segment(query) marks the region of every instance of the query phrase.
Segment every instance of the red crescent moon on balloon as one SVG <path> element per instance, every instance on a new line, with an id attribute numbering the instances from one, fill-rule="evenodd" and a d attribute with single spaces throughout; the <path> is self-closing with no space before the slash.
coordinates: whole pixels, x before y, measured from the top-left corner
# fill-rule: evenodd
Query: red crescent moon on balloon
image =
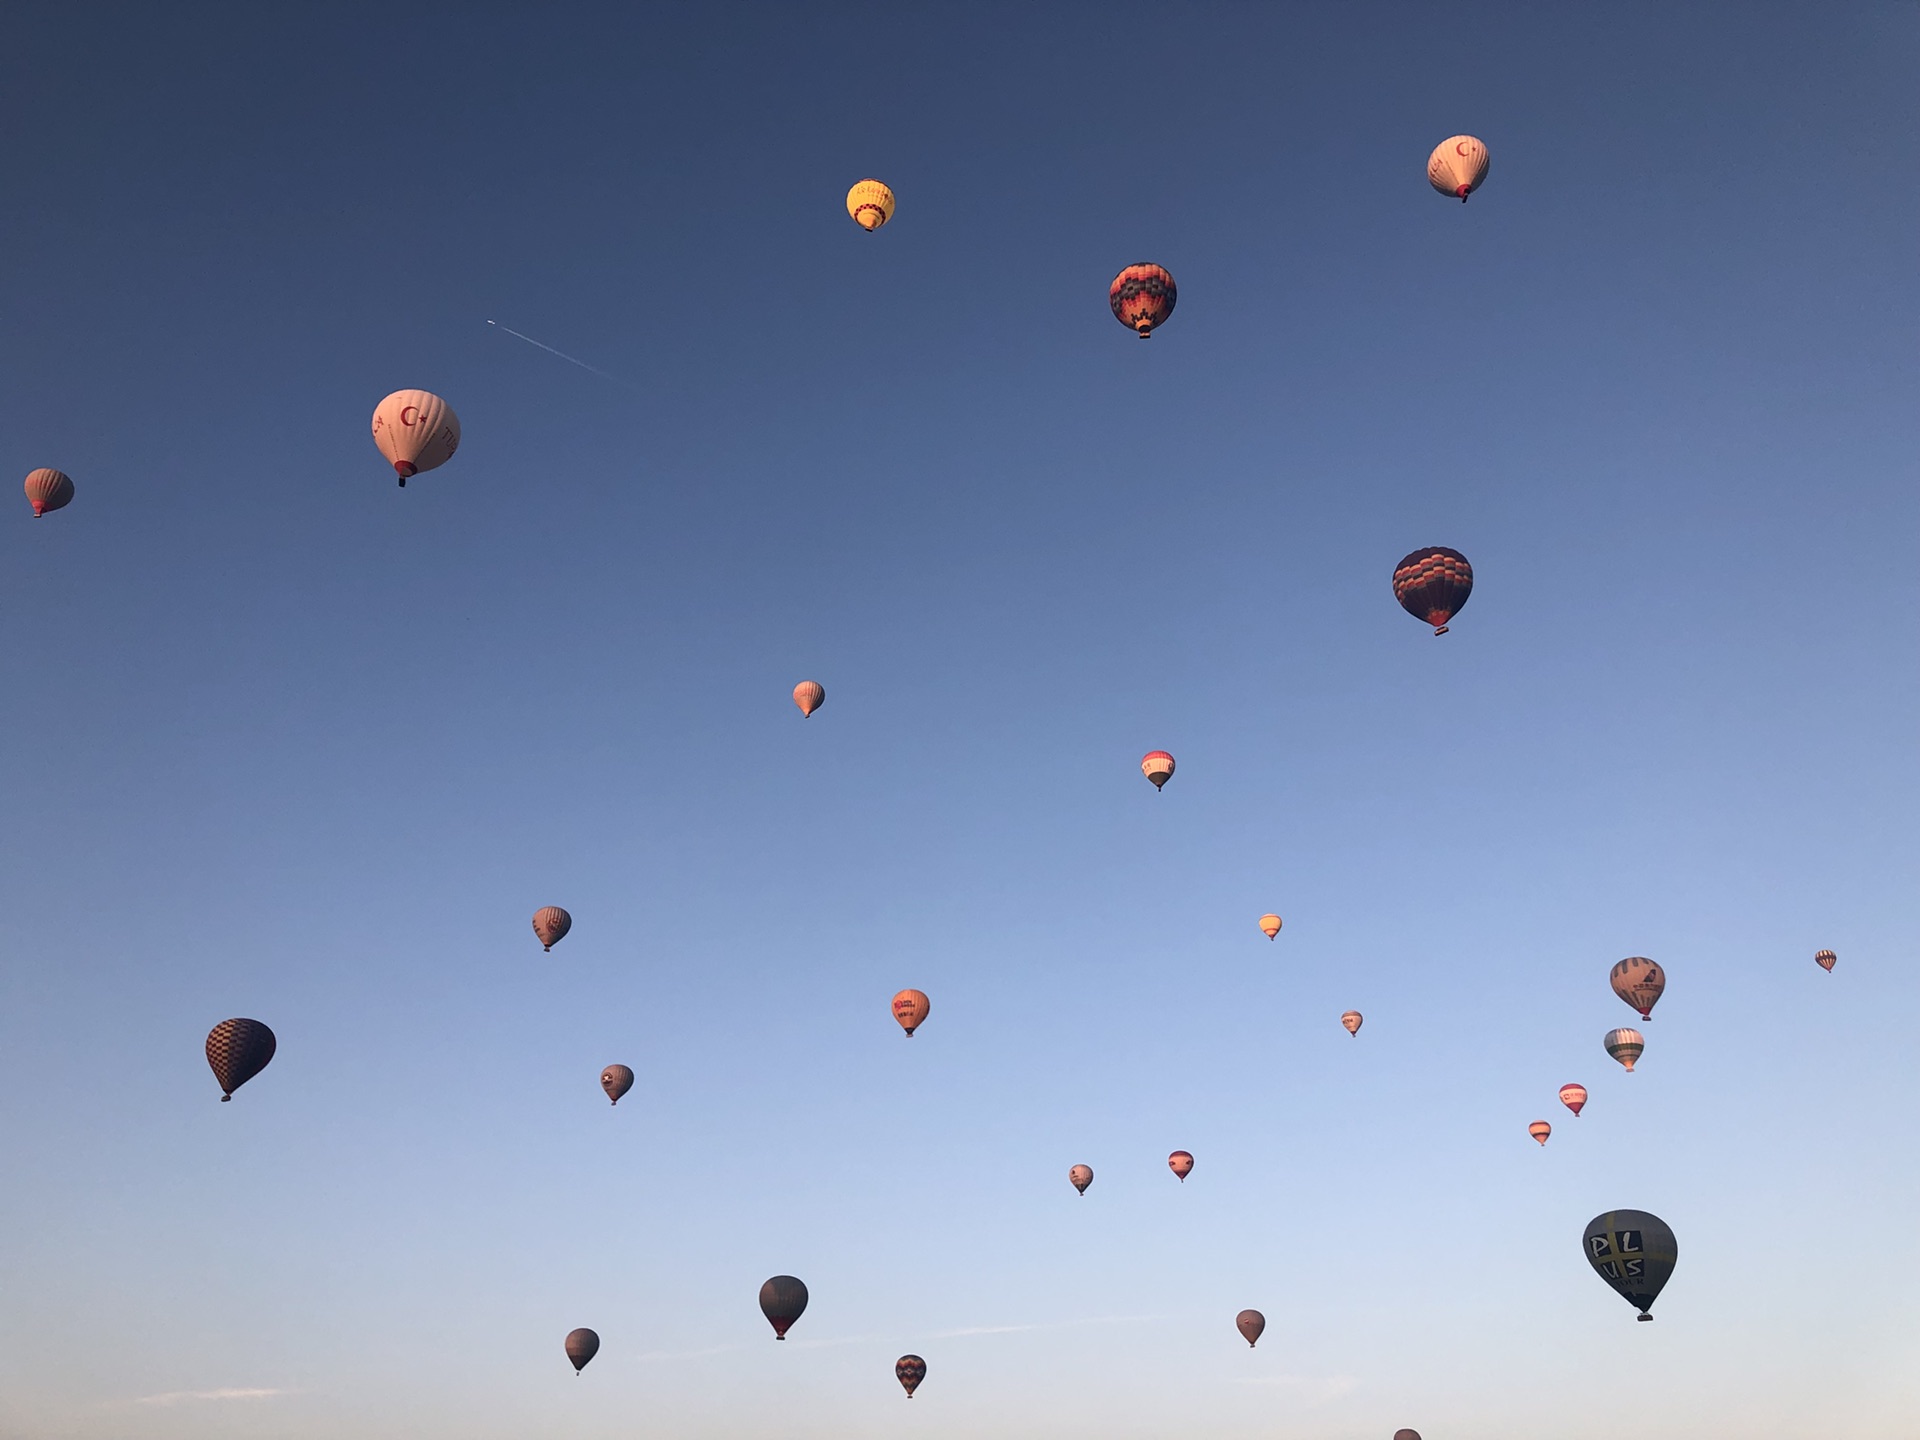
<path id="1" fill-rule="evenodd" d="M 1456 143 L 1456 153 L 1465 158 L 1469 153 L 1468 147 L 1464 141 Z"/>

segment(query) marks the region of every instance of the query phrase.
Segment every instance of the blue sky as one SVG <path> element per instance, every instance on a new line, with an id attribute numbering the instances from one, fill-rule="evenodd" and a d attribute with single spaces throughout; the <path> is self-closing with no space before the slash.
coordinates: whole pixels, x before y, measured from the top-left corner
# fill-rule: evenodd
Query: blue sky
<path id="1" fill-rule="evenodd" d="M 51 5 L 9 12 L 0 105 L 0 454 L 75 476 L 69 510 L 0 524 L 0 894 L 13 917 L 0 974 L 0 1436 L 71 1440 L 689 1436 L 1343 1437 L 1906 1436 L 1919 1406 L 1913 1231 L 1915 660 L 1917 9 L 1763 6 L 1161 8 L 207 8 L 101 17 Z M 1618 1205 L 1665 1216 L 1682 1258 L 1650 1326 L 1587 1271 L 1580 1230 Z M 466 430 L 456 459 L 399 491 L 366 433 L 374 402 L 412 385 L 446 395 Z M 1437 642 L 1391 600 L 1393 562 L 1425 543 L 1472 557 L 1475 597 Z M 1610 964 L 1656 957 L 1671 977 L 1634 1076 L 1606 1059 Z M 275 1063 L 224 1107 L 199 1052 L 207 1028 L 233 1014 L 274 1026 Z M 1144 346 L 1106 313 L 1112 273 L 1150 258 L 1179 279 L 1176 315 Z M 1460 130 L 1489 142 L 1491 179 L 1465 208 L 1426 187 L 1427 151 Z M 813 1307 L 776 1346 L 754 1296 L 779 1271 L 807 1280 Z M 897 190 L 894 222 L 864 236 L 840 201 L 867 174 Z M 574 933 L 543 957 L 527 920 L 544 903 L 571 909 Z M 934 1006 L 910 1043 L 886 1007 L 909 984 Z M 604 1348 L 576 1381 L 560 1340 L 582 1324 Z M 906 1350 L 930 1366 L 910 1407 L 890 1375 Z M 611 382 L 500 333 L 491 318 L 584 359 Z M 1153 747 L 1180 761 L 1158 797 L 1136 767 Z M 639 1077 L 616 1111 L 596 1083 L 613 1060 Z M 804 723 L 787 696 L 806 677 L 829 697 Z M 1270 1322 L 1250 1353 L 1232 1327 L 1248 1305 Z M 1568 1079 L 1593 1091 L 1577 1121 L 1554 1098 Z"/>

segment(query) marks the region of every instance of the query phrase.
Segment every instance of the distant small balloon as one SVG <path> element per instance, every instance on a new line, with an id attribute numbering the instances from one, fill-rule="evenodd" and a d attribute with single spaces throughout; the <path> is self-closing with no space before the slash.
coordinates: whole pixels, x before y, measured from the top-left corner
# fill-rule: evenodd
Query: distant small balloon
<path id="1" fill-rule="evenodd" d="M 1175 771 L 1174 757 L 1168 752 L 1156 750 L 1145 755 L 1141 762 L 1142 771 L 1158 790 L 1164 787 Z"/>
<path id="2" fill-rule="evenodd" d="M 619 1100 L 631 1090 L 635 1082 L 634 1072 L 625 1064 L 613 1064 L 606 1067 L 601 1073 L 600 1082 L 611 1103 L 616 1106 Z"/>
<path id="3" fill-rule="evenodd" d="M 1663 993 L 1667 979 L 1661 966 L 1648 958 L 1635 956 L 1624 959 L 1614 964 L 1608 976 L 1613 992 L 1623 1001 L 1639 1012 L 1643 1019 L 1649 1019 L 1653 1008 Z"/>
<path id="4" fill-rule="evenodd" d="M 1403 1428 L 1395 1432 L 1393 1440 L 1421 1440 L 1419 1433 L 1411 1429 Z"/>
<path id="5" fill-rule="evenodd" d="M 895 1370 L 896 1377 L 905 1390 L 908 1399 L 913 1398 L 914 1392 L 925 1377 L 927 1369 L 926 1362 L 920 1356 L 910 1354 L 902 1356 L 897 1360 Z"/>
<path id="6" fill-rule="evenodd" d="M 1815 962 L 1828 972 L 1832 971 L 1837 961 L 1837 956 L 1834 951 L 1822 949 L 1815 954 Z"/>
<path id="7" fill-rule="evenodd" d="M 916 1030 L 926 1019 L 930 1011 L 930 1000 L 924 993 L 914 989 L 903 989 L 892 998 L 891 1006 L 893 1015 L 908 1037 L 912 1037 Z"/>
<path id="8" fill-rule="evenodd" d="M 780 1275 L 769 1278 L 762 1286 L 759 1295 L 760 1307 L 774 1329 L 778 1340 L 784 1340 L 787 1330 L 804 1313 L 810 1298 L 806 1285 L 796 1277 Z"/>
<path id="9" fill-rule="evenodd" d="M 1472 566 L 1461 553 L 1447 547 L 1433 546 L 1411 552 L 1400 561 L 1393 574 L 1392 585 L 1396 599 L 1409 614 L 1433 626 L 1436 637 L 1449 632 L 1450 621 L 1467 602 L 1473 587 Z"/>
<path id="10" fill-rule="evenodd" d="M 1142 263 L 1123 268 L 1110 285 L 1110 307 L 1117 320 L 1145 339 L 1170 316 L 1177 302 L 1177 287 L 1170 273 L 1158 264 Z"/>
<path id="11" fill-rule="evenodd" d="M 1282 918 L 1276 914 L 1269 913 L 1260 917 L 1259 928 L 1270 940 L 1275 939 L 1282 928 Z"/>
<path id="12" fill-rule="evenodd" d="M 1434 149 L 1429 158 L 1428 177 L 1434 189 L 1444 195 L 1456 196 L 1464 203 L 1470 194 L 1484 182 L 1489 166 L 1488 150 L 1482 141 L 1470 135 L 1457 135 L 1449 138 Z"/>
<path id="13" fill-rule="evenodd" d="M 547 906 L 537 911 L 532 918 L 533 929 L 544 950 L 550 952 L 551 948 L 569 933 L 572 923 L 569 912 L 558 906 Z"/>
<path id="14" fill-rule="evenodd" d="M 234 1092 L 264 1069 L 273 1058 L 277 1048 L 277 1040 L 271 1029 L 262 1022 L 244 1018 L 233 1018 L 220 1023 L 211 1029 L 205 1044 L 206 1058 L 223 1092 L 222 1103 L 230 1101 Z"/>
<path id="15" fill-rule="evenodd" d="M 888 221 L 894 213 L 896 202 L 894 194 L 885 183 L 873 179 L 865 179 L 852 186 L 847 194 L 846 207 L 849 214 L 865 231 L 873 232 Z"/>
<path id="16" fill-rule="evenodd" d="M 1168 1164 L 1173 1173 L 1183 1182 L 1186 1176 L 1194 1169 L 1194 1159 L 1191 1153 L 1181 1150 L 1177 1150 L 1169 1156 Z"/>
<path id="17" fill-rule="evenodd" d="M 826 691 L 818 682 L 807 680 L 796 685 L 793 692 L 794 703 L 802 710 L 803 718 L 808 717 L 823 704 Z"/>
<path id="18" fill-rule="evenodd" d="M 1356 1036 L 1363 1022 L 1363 1018 L 1360 1012 L 1350 1010 L 1341 1016 L 1341 1023 L 1350 1035 Z"/>
<path id="19" fill-rule="evenodd" d="M 1083 1195 L 1092 1182 L 1094 1177 L 1092 1169 L 1084 1164 L 1076 1164 L 1070 1168 L 1069 1175 L 1070 1182 L 1079 1193 Z"/>
<path id="20" fill-rule="evenodd" d="M 1569 1083 L 1560 1088 L 1559 1097 L 1563 1104 L 1578 1117 L 1588 1098 L 1588 1093 L 1585 1087 L 1576 1083 Z"/>
<path id="21" fill-rule="evenodd" d="M 1640 1311 L 1639 1321 L 1651 1321 L 1650 1308 L 1671 1276 L 1677 1262 L 1677 1241 L 1671 1228 L 1651 1213 L 1632 1210 L 1619 1210 L 1599 1215 L 1587 1225 L 1582 1239 L 1586 1256 L 1597 1274 Z"/>
<path id="22" fill-rule="evenodd" d="M 1257 1310 L 1245 1309 L 1236 1316 L 1236 1327 L 1241 1335 L 1248 1341 L 1250 1348 L 1254 1347 L 1264 1330 L 1266 1322 L 1263 1314 Z"/>
<path id="23" fill-rule="evenodd" d="M 1545 1146 L 1551 1133 L 1551 1125 L 1543 1120 L 1536 1120 L 1529 1125 L 1528 1132 L 1541 1146 Z"/>
<path id="24" fill-rule="evenodd" d="M 1639 1031 L 1623 1028 L 1608 1032 L 1603 1043 L 1608 1054 L 1622 1065 L 1630 1073 L 1634 1070 L 1636 1062 L 1644 1052 L 1644 1037 Z"/>
<path id="25" fill-rule="evenodd" d="M 565 1338 L 565 1353 L 572 1363 L 578 1375 L 594 1357 L 600 1347 L 600 1339 L 594 1330 L 582 1327 L 571 1331 Z"/>
<path id="26" fill-rule="evenodd" d="M 26 476 L 24 489 L 36 519 L 48 511 L 64 508 L 74 497 L 74 484 L 70 477 L 56 469 L 39 467 Z"/>
<path id="27" fill-rule="evenodd" d="M 376 408 L 372 422 L 372 432 L 376 445 L 393 466 L 402 488 L 413 475 L 442 466 L 457 451 L 461 434 L 460 423 L 451 406 L 442 397 L 420 390 L 401 390 L 388 395 Z"/>

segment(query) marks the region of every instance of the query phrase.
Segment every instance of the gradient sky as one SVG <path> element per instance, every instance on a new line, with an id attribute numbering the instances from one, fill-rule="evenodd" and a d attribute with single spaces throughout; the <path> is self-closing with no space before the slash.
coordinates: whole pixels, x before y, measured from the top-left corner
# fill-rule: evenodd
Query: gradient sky
<path id="1" fill-rule="evenodd" d="M 0 41 L 0 474 L 61 466 L 79 497 L 49 519 L 0 501 L 0 898 L 0 1433 L 9 1440 L 1040 1437 L 1504 1440 L 1761 1436 L 1907 1440 L 1920 1409 L 1913 1127 L 1920 625 L 1915 616 L 1920 6 L 1870 5 L 780 7 L 9 6 Z M 1649 1326 L 1587 1269 L 1581 1228 L 1620 1205 L 1665 1216 L 1682 1258 Z M 375 401 L 414 385 L 447 395 L 466 430 L 457 459 L 400 491 L 367 435 Z M 1471 556 L 1479 588 L 1444 641 L 1398 610 L 1387 582 L 1402 553 L 1438 542 Z M 1609 965 L 1637 953 L 1671 975 L 1634 1076 L 1605 1057 Z M 1147 258 L 1177 275 L 1179 311 L 1143 346 L 1106 311 L 1113 272 Z M 221 1106 L 201 1039 L 233 1014 L 277 1030 L 273 1067 Z M 1427 151 L 1460 130 L 1489 142 L 1491 179 L 1465 208 L 1427 188 Z M 809 1282 L 813 1308 L 776 1346 L 754 1296 L 779 1271 Z M 897 218 L 869 237 L 841 209 L 866 174 L 897 190 Z M 909 984 L 934 1004 L 910 1043 L 886 1007 Z M 577 923 L 544 957 L 527 918 L 551 902 Z M 560 1340 L 583 1324 L 605 1343 L 577 1381 Z M 906 1350 L 931 1368 L 911 1406 L 890 1375 Z M 1136 762 L 1164 746 L 1180 771 L 1156 796 Z M 612 1060 L 639 1076 L 617 1111 L 596 1084 Z M 580 358 L 609 380 L 488 327 L 491 318 Z M 829 700 L 804 723 L 787 694 L 810 676 Z M 1251 1353 L 1232 1327 L 1248 1305 L 1270 1322 Z M 1578 1121 L 1554 1097 L 1571 1079 L 1593 1091 Z"/>

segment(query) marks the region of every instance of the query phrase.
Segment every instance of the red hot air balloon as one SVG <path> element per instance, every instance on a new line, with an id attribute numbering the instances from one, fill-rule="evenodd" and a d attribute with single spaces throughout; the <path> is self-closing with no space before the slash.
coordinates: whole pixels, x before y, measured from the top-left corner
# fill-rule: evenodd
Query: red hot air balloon
<path id="1" fill-rule="evenodd" d="M 1529 1125 L 1528 1132 L 1541 1146 L 1545 1146 L 1551 1133 L 1551 1125 L 1543 1120 L 1536 1120 Z"/>
<path id="2" fill-rule="evenodd" d="M 1837 961 L 1837 956 L 1834 951 L 1824 949 L 1817 952 L 1814 958 L 1817 964 L 1826 971 L 1831 973 Z"/>
<path id="3" fill-rule="evenodd" d="M 575 1368 L 577 1376 L 594 1357 L 600 1347 L 600 1339 L 593 1329 L 581 1327 L 570 1332 L 565 1338 L 564 1347 L 567 1356 Z"/>
<path id="4" fill-rule="evenodd" d="M 807 680 L 795 686 L 792 696 L 795 704 L 803 712 L 803 718 L 807 718 L 823 704 L 825 696 L 824 687 L 815 681 Z"/>
<path id="5" fill-rule="evenodd" d="M 1254 1347 L 1264 1330 L 1266 1322 L 1263 1314 L 1257 1310 L 1245 1309 L 1237 1315 L 1235 1323 L 1240 1334 L 1248 1341 L 1250 1348 Z"/>
<path id="6" fill-rule="evenodd" d="M 631 1090 L 635 1082 L 634 1072 L 625 1064 L 612 1064 L 604 1068 L 599 1080 L 611 1103 L 617 1106 L 618 1100 Z"/>
<path id="7" fill-rule="evenodd" d="M 781 1275 L 769 1278 L 762 1286 L 759 1295 L 759 1305 L 776 1332 L 776 1339 L 784 1340 L 787 1331 L 805 1311 L 810 1300 L 807 1286 L 796 1277 Z"/>
<path id="8" fill-rule="evenodd" d="M 570 932 L 572 921 L 569 912 L 558 906 L 547 906 L 537 911 L 533 917 L 532 924 L 536 936 L 547 952 Z"/>
<path id="9" fill-rule="evenodd" d="M 273 1058 L 277 1048 L 276 1036 L 267 1025 L 252 1019 L 232 1018 L 217 1024 L 208 1035 L 205 1046 L 206 1058 L 223 1092 L 222 1103 L 230 1101 L 234 1092 L 264 1069 Z"/>
<path id="10" fill-rule="evenodd" d="M 1421 1437 L 1417 1431 L 1411 1429 L 1403 1428 L 1395 1432 L 1392 1440 L 1421 1440 Z"/>
<path id="11" fill-rule="evenodd" d="M 1141 767 L 1143 772 L 1157 790 L 1162 789 L 1175 771 L 1175 759 L 1170 753 L 1160 750 L 1146 753 L 1141 762 Z"/>
<path id="12" fill-rule="evenodd" d="M 1466 603 L 1473 586 L 1472 566 L 1461 553 L 1446 547 L 1428 547 L 1409 553 L 1395 568 L 1392 584 L 1396 599 L 1408 613 L 1433 626 L 1435 636 L 1447 633 L 1450 621 Z"/>
<path id="13" fill-rule="evenodd" d="M 1083 1164 L 1076 1164 L 1070 1168 L 1069 1176 L 1070 1182 L 1082 1196 L 1093 1181 L 1094 1173 L 1090 1167 Z"/>
<path id="14" fill-rule="evenodd" d="M 1560 1088 L 1559 1097 L 1563 1104 L 1578 1117 L 1588 1098 L 1588 1093 L 1585 1087 L 1577 1083 L 1569 1083 Z"/>
<path id="15" fill-rule="evenodd" d="M 1183 1150 L 1177 1150 L 1169 1156 L 1168 1164 L 1173 1173 L 1183 1182 L 1187 1175 L 1194 1169 L 1194 1158 L 1190 1153 Z"/>
<path id="16" fill-rule="evenodd" d="M 910 1039 L 930 1013 L 930 1001 L 924 993 L 913 989 L 905 989 L 895 995 L 891 1003 L 893 1016 Z"/>
<path id="17" fill-rule="evenodd" d="M 35 518 L 42 516 L 45 512 L 65 507 L 74 497 L 74 484 L 70 477 L 56 469 L 39 467 L 27 475 L 24 488 Z"/>
<path id="18" fill-rule="evenodd" d="M 1620 999 L 1638 1011 L 1643 1019 L 1650 1019 L 1651 1011 L 1663 994 L 1665 983 L 1664 971 L 1659 964 L 1645 957 L 1634 956 L 1621 960 L 1612 967 L 1609 974 L 1611 988 Z"/>
<path id="19" fill-rule="evenodd" d="M 1145 339 L 1171 315 L 1177 301 L 1177 287 L 1170 273 L 1158 264 L 1141 263 L 1126 267 L 1115 277 L 1110 288 L 1110 305 L 1115 318 Z"/>
<path id="20" fill-rule="evenodd" d="M 908 1354 L 902 1356 L 897 1360 L 895 1370 L 896 1377 L 905 1390 L 907 1398 L 911 1399 L 920 1383 L 924 1380 L 927 1369 L 924 1359 L 916 1355 Z"/>

